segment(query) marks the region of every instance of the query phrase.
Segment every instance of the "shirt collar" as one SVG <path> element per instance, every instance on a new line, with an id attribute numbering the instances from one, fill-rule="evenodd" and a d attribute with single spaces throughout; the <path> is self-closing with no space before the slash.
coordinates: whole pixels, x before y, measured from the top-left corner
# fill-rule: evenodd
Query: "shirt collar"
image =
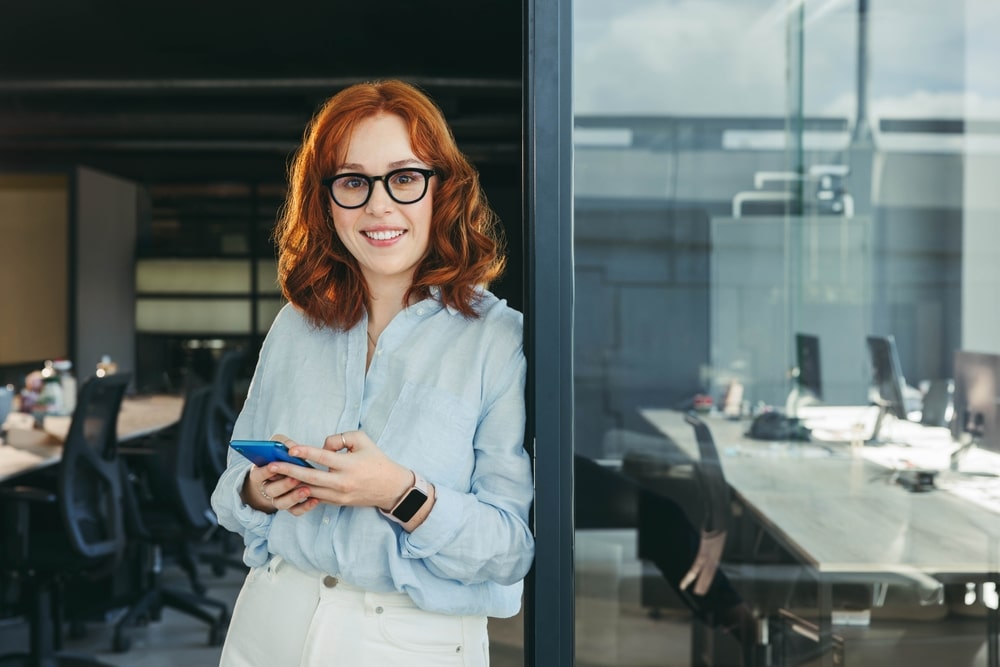
<path id="1" fill-rule="evenodd" d="M 441 301 L 441 291 L 440 287 L 436 286 L 429 287 L 430 298 L 437 302 L 439 305 L 443 305 Z M 460 314 L 459 311 L 452 306 L 448 305 L 444 306 L 451 315 L 455 315 Z"/>

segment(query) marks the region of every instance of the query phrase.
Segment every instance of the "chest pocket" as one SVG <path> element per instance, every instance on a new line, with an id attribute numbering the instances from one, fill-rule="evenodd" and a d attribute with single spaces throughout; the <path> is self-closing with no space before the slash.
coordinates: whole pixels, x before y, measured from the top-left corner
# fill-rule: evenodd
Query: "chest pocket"
<path id="1" fill-rule="evenodd" d="M 473 440 L 478 419 L 477 411 L 455 395 L 436 387 L 407 382 L 403 387 L 390 412 L 378 443 L 385 452 L 400 464 L 416 469 L 434 481 L 464 492 L 468 489 L 474 462 Z"/>

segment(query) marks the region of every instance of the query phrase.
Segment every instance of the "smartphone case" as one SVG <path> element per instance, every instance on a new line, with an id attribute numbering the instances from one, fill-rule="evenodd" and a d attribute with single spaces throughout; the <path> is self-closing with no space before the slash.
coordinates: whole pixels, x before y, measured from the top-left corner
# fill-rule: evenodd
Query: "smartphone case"
<path id="1" fill-rule="evenodd" d="M 230 446 L 260 468 L 270 463 L 276 461 L 286 462 L 309 467 L 314 467 L 311 463 L 301 458 L 291 456 L 284 444 L 276 441 L 262 440 L 232 440 Z"/>

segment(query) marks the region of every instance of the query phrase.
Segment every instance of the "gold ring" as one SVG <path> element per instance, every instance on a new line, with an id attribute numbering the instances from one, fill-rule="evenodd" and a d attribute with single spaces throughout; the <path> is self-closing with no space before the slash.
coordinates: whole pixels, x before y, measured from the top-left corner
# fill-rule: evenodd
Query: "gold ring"
<path id="1" fill-rule="evenodd" d="M 260 494 L 266 499 L 271 501 L 273 506 L 274 499 L 268 494 L 266 490 L 267 482 L 262 482 L 259 488 Z"/>

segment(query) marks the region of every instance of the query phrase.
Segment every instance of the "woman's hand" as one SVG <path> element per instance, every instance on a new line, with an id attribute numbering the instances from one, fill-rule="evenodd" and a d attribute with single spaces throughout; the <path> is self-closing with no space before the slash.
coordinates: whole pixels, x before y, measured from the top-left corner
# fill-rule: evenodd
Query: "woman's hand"
<path id="1" fill-rule="evenodd" d="M 278 489 L 289 495 L 289 500 L 276 499 L 276 507 L 289 510 L 296 515 L 300 515 L 314 508 L 321 502 L 344 506 L 369 506 L 390 510 L 413 484 L 413 471 L 391 460 L 362 430 L 327 436 L 323 448 L 300 445 L 289 438 L 280 435 L 273 438 L 285 443 L 292 455 L 326 467 L 327 471 L 280 462 L 267 465 L 267 474 L 283 476 Z M 427 512 L 421 512 L 411 523 L 422 520 Z M 266 488 L 270 496 L 272 488 L 269 484 Z M 428 509 L 432 501 L 432 496 L 426 505 Z"/>
<path id="2" fill-rule="evenodd" d="M 310 489 L 294 478 L 272 472 L 267 468 L 261 468 L 253 465 L 246 477 L 240 494 L 243 502 L 257 510 L 267 513 L 273 513 L 280 509 L 289 509 L 300 506 L 303 512 L 315 507 L 320 501 L 309 502 Z M 281 441 L 291 442 L 286 436 L 276 435 L 273 439 Z"/>

